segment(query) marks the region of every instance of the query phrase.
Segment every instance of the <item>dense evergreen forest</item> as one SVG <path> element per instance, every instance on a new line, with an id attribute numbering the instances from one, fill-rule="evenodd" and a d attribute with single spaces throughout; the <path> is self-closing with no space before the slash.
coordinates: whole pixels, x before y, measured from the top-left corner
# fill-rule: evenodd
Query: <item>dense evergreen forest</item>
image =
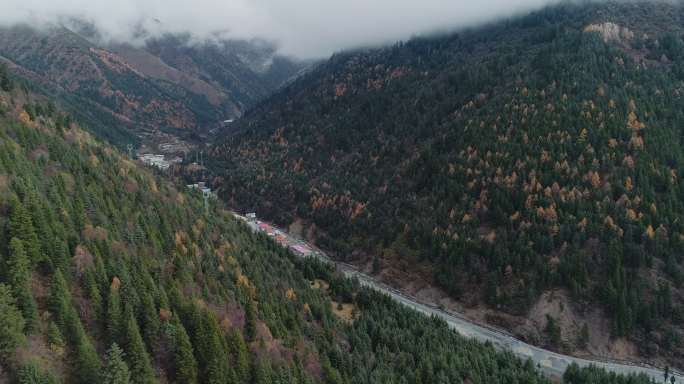
<path id="1" fill-rule="evenodd" d="M 684 10 L 680 2 L 608 2 L 580 4 L 564 2 L 529 15 L 442 37 L 418 38 L 386 48 L 341 53 L 246 114 L 229 137 L 212 148 L 215 182 L 225 200 L 239 209 L 254 211 L 283 225 L 303 221 L 311 238 L 341 259 L 372 265 L 378 271 L 402 261 L 404 266 L 430 262 L 435 282 L 461 301 L 480 303 L 522 316 L 546 289 L 565 288 L 579 304 L 601 303 L 612 319 L 612 337 L 626 336 L 638 341 L 642 356 L 666 356 L 675 363 L 684 361 L 684 265 L 684 186 L 684 43 L 682 39 Z"/>
<path id="2" fill-rule="evenodd" d="M 18 87 L 0 66 L 0 317 L 0 382 L 28 384 L 85 383 L 127 384 L 140 383 L 549 383 L 530 362 L 521 361 L 509 353 L 497 352 L 493 347 L 462 338 L 438 319 L 424 317 L 335 273 L 329 266 L 299 259 L 273 241 L 248 229 L 214 201 L 206 209 L 201 194 L 177 189 L 167 181 L 138 166 L 111 147 L 98 141 L 45 98 Z M 582 370 L 570 376 L 570 384 L 593 383 L 605 373 Z M 631 377 L 601 382 L 648 383 L 646 377 Z M 341 306 L 352 307 L 351 317 L 342 317 L 334 310 Z"/>

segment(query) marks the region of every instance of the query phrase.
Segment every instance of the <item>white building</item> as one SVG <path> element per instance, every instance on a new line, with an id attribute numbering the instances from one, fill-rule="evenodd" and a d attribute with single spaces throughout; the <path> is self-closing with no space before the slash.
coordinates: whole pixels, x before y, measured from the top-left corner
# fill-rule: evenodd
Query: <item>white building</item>
<path id="1" fill-rule="evenodd" d="M 199 183 L 191 184 L 187 185 L 187 188 L 193 190 L 197 189 L 201 191 L 204 197 L 216 197 L 216 195 L 212 192 L 211 188 L 207 187 L 206 186 L 205 182 L 197 182 Z"/>
<path id="2" fill-rule="evenodd" d="M 170 163 L 165 160 L 165 156 L 162 154 L 143 154 L 140 158 L 144 164 L 156 167 L 162 170 L 166 170 L 170 167 Z"/>

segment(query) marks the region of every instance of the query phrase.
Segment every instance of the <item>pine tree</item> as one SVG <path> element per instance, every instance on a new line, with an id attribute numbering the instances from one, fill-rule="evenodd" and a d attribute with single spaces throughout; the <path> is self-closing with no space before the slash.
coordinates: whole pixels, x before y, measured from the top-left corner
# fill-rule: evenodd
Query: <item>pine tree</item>
<path id="1" fill-rule="evenodd" d="M 124 360 L 125 355 L 121 348 L 115 343 L 113 343 L 108 351 L 107 350 L 105 365 L 102 377 L 102 384 L 129 384 L 131 375 L 129 371 L 128 366 Z"/>
<path id="2" fill-rule="evenodd" d="M 71 216 L 77 231 L 81 232 L 85 226 L 87 219 L 84 202 L 82 198 L 82 194 L 78 193 L 75 198 L 73 204 L 73 213 Z"/>
<path id="3" fill-rule="evenodd" d="M 23 316 L 26 322 L 26 329 L 28 333 L 35 328 L 37 320 L 38 314 L 37 306 L 31 292 L 31 280 L 30 263 L 24 249 L 23 242 L 15 237 L 10 242 L 10 253 L 7 264 L 8 276 L 8 281 L 13 289 L 14 296 L 16 297 L 18 306 L 22 310 Z"/>
<path id="4" fill-rule="evenodd" d="M 90 301 L 90 307 L 92 308 L 96 318 L 101 325 L 103 310 L 102 296 L 93 271 L 90 267 L 85 271 L 84 280 L 84 287 Z"/>
<path id="5" fill-rule="evenodd" d="M 11 238 L 17 238 L 23 241 L 26 251 L 31 263 L 34 264 L 39 262 L 43 259 L 41 255 L 40 244 L 29 214 L 19 200 L 15 196 L 10 202 L 11 207 L 10 222 L 9 226 Z"/>
<path id="6" fill-rule="evenodd" d="M 96 382 L 100 375 L 100 361 L 96 351 L 91 341 L 85 332 L 81 321 L 72 304 L 67 284 L 59 268 L 53 275 L 49 305 L 56 323 L 66 337 L 70 344 L 74 346 L 72 352 L 74 356 L 73 360 L 74 364 L 74 370 L 73 374 L 75 382 L 85 384 Z"/>
<path id="7" fill-rule="evenodd" d="M 189 308 L 189 318 L 194 327 L 192 334 L 192 343 L 195 348 L 198 364 L 200 381 L 207 383 L 225 383 L 231 378 L 231 371 L 228 365 L 228 358 L 222 335 L 215 316 L 209 311 L 201 309 L 193 303 Z"/>
<path id="8" fill-rule="evenodd" d="M 128 360 L 132 377 L 132 383 L 137 384 L 149 384 L 157 382 L 153 368 L 143 340 L 140 333 L 138 325 L 134 317 L 132 310 L 128 309 L 124 312 L 127 312 L 125 330 L 125 343 Z"/>
<path id="9" fill-rule="evenodd" d="M 22 366 L 19 370 L 17 374 L 18 378 L 18 384 L 56 384 L 59 382 L 51 374 L 43 372 L 35 362 L 31 361 Z"/>
<path id="10" fill-rule="evenodd" d="M 245 341 L 240 331 L 235 329 L 228 335 L 228 345 L 234 364 L 234 368 L 238 382 L 247 382 L 250 373 L 249 360 L 249 355 Z"/>
<path id="11" fill-rule="evenodd" d="M 28 194 L 24 205 L 30 216 L 38 242 L 36 245 L 40 253 L 41 261 L 51 261 L 53 255 L 51 254 L 50 250 L 52 249 L 53 239 L 52 232 L 45 214 L 47 210 L 43 201 L 33 192 Z"/>
<path id="12" fill-rule="evenodd" d="M 323 363 L 322 370 L 323 368 L 323 374 L 325 378 L 327 383 L 334 384 L 342 383 L 342 379 L 340 373 L 333 367 L 328 359 L 325 359 Z"/>
<path id="13" fill-rule="evenodd" d="M 66 240 L 55 237 L 52 248 L 52 261 L 51 259 L 52 270 L 55 271 L 58 269 L 67 270 L 70 260 L 68 242 L 67 244 Z"/>
<path id="14" fill-rule="evenodd" d="M 189 337 L 184 327 L 176 315 L 175 314 L 173 319 L 174 337 L 174 353 L 175 375 L 176 382 L 181 383 L 196 384 L 198 372 L 197 367 L 197 362 L 193 354 L 193 348 Z"/>
<path id="15" fill-rule="evenodd" d="M 59 328 L 64 332 L 66 324 L 66 318 L 69 311 L 70 304 L 68 288 L 60 269 L 58 269 L 54 274 L 52 280 L 51 291 L 49 301 L 49 306 L 52 313 Z"/>
<path id="16" fill-rule="evenodd" d="M 259 359 L 254 365 L 253 377 L 251 382 L 255 384 L 268 384 L 272 383 L 272 370 L 270 366 L 263 359 Z"/>
<path id="17" fill-rule="evenodd" d="M 115 342 L 121 340 L 123 327 L 122 324 L 122 314 L 119 279 L 115 277 L 112 282 L 109 289 L 109 294 L 107 302 L 107 311 L 106 322 L 108 335 L 111 342 Z"/>
<path id="18" fill-rule="evenodd" d="M 248 341 L 254 341 L 256 335 L 256 331 L 257 311 L 256 304 L 253 299 L 249 298 L 247 304 L 245 312 L 245 318 L 246 316 L 245 325 L 245 335 Z"/>
<path id="19" fill-rule="evenodd" d="M 161 326 L 159 318 L 159 313 L 152 297 L 149 293 L 142 294 L 142 315 L 143 329 L 142 327 L 145 342 L 149 346 L 153 346 L 157 343 Z M 154 347 L 150 347 L 152 348 L 154 351 Z"/>
<path id="20" fill-rule="evenodd" d="M 77 383 L 84 384 L 96 383 L 100 376 L 101 363 L 96 351 L 92 343 L 83 329 L 82 325 L 77 317 L 71 317 L 73 323 L 69 326 L 75 329 L 74 333 L 78 335 L 74 342 L 75 346 L 74 351 L 75 357 L 74 378 Z"/>
<path id="21" fill-rule="evenodd" d="M 14 297 L 12 296 L 11 289 L 6 285 L 0 283 L 0 323 L 3 326 L 0 326 L 0 360 L 5 360 L 13 353 L 15 348 L 25 342 L 25 337 L 23 333 L 24 325 L 24 320 L 20 310 L 16 307 Z"/>
<path id="22" fill-rule="evenodd" d="M 47 335 L 48 337 L 48 341 L 50 348 L 56 355 L 61 356 L 64 352 L 65 344 L 64 339 L 61 332 L 55 323 L 51 321 L 48 327 L 48 331 Z"/>

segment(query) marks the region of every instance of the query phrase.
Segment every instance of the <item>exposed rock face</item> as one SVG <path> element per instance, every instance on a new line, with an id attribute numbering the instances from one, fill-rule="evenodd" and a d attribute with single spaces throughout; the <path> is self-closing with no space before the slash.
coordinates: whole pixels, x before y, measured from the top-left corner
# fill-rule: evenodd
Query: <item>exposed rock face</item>
<path id="1" fill-rule="evenodd" d="M 634 37 L 634 33 L 627 28 L 623 27 L 611 22 L 607 22 L 599 24 L 591 24 L 585 27 L 583 32 L 598 32 L 601 36 L 605 42 L 626 42 L 630 40 Z"/>

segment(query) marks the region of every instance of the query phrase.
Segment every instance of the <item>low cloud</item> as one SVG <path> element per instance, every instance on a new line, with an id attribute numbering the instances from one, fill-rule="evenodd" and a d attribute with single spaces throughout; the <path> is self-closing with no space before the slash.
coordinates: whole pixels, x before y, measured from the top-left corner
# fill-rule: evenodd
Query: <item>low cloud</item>
<path id="1" fill-rule="evenodd" d="M 558 0 L 467 0 L 229 0 L 1 0 L 0 5 L 0 25 L 6 26 L 21 23 L 27 23 L 39 27 L 76 19 L 94 24 L 104 38 L 118 42 L 134 42 L 140 39 L 140 31 L 145 31 L 148 37 L 165 33 L 189 33 L 197 39 L 209 39 L 218 37 L 247 39 L 254 38 L 264 39 L 276 43 L 281 53 L 302 58 L 322 57 L 343 49 L 394 42 L 434 31 L 466 27 L 536 9 Z"/>

